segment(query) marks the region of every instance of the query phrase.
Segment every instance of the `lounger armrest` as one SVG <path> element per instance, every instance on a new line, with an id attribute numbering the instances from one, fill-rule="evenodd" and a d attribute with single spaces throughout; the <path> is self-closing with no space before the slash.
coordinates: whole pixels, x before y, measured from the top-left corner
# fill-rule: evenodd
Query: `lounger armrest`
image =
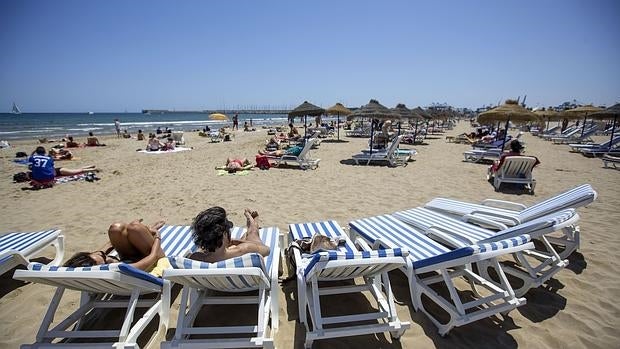
<path id="1" fill-rule="evenodd" d="M 467 214 L 461 217 L 464 222 L 471 222 L 480 223 L 484 225 L 490 226 L 499 229 L 497 230 L 502 230 L 507 229 L 507 225 L 494 221 L 490 219 L 479 216 L 474 213 L 470 214 Z M 516 224 L 520 223 L 515 221 L 515 225 Z M 505 217 L 505 218 L 510 219 L 509 217 Z M 485 214 L 490 214 L 486 212 L 485 212 Z"/>
<path id="2" fill-rule="evenodd" d="M 482 205 L 500 208 L 509 209 L 517 211 L 525 210 L 528 207 L 522 204 L 509 201 L 492 199 L 487 199 L 483 201 L 482 200 L 481 205 Z"/>
<path id="3" fill-rule="evenodd" d="M 465 247 L 471 245 L 475 243 L 475 241 L 466 238 L 458 235 L 452 234 L 448 232 L 433 228 L 429 228 L 426 232 L 430 237 L 439 242 L 456 248 Z"/>

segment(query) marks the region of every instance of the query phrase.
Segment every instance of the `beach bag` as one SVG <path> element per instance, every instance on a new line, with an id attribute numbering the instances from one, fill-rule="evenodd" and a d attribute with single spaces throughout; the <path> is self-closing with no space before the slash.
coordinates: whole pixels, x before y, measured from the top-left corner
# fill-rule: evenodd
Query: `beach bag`
<path id="1" fill-rule="evenodd" d="M 295 279 L 296 267 L 294 252 L 295 249 L 299 250 L 302 254 L 311 254 L 326 251 L 337 250 L 339 246 L 346 244 L 346 238 L 331 239 L 333 238 L 318 234 L 316 234 L 311 237 L 296 240 L 290 243 L 289 247 L 285 249 L 285 256 L 288 267 L 288 277 L 282 280 L 284 282 Z"/>
<path id="2" fill-rule="evenodd" d="M 30 181 L 30 176 L 25 172 L 20 172 L 16 174 L 15 173 L 13 177 L 13 181 L 17 183 L 21 183 Z"/>
<path id="3" fill-rule="evenodd" d="M 256 155 L 256 167 L 260 168 L 262 170 L 268 170 L 271 166 L 268 160 L 268 157 L 263 155 Z"/>
<path id="4" fill-rule="evenodd" d="M 23 152 L 17 152 L 16 154 L 16 158 L 25 157 L 29 156 L 28 155 L 27 153 Z"/>

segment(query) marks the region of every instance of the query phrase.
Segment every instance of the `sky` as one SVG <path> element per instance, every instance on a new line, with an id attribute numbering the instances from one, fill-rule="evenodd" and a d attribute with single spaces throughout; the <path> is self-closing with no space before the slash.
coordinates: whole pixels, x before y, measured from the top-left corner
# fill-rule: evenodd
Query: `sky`
<path id="1" fill-rule="evenodd" d="M 55 1 L 1 0 L 0 8 L 0 112 L 9 111 L 14 101 L 24 112 L 132 112 L 148 109 L 194 110 L 232 108 L 292 108 L 306 101 L 325 107 L 341 102 L 348 106 L 361 106 L 374 97 L 389 108 L 403 102 L 410 107 L 440 103 L 473 108 L 527 95 L 526 104 L 533 107 L 555 105 L 568 101 L 609 106 L 620 101 L 620 1 L 484 0 L 460 1 L 182 1 Z"/>

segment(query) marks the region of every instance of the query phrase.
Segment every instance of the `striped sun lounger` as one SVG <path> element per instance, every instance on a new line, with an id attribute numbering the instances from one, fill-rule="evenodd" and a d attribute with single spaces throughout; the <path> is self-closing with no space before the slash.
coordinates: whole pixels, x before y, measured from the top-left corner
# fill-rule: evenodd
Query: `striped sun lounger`
<path id="1" fill-rule="evenodd" d="M 27 270 L 17 270 L 13 278 L 20 280 L 50 285 L 57 288 L 36 336 L 36 342 L 31 345 L 23 345 L 22 348 L 59 347 L 83 347 L 104 346 L 118 348 L 138 348 L 137 339 L 150 323 L 159 315 L 159 325 L 156 333 L 147 344 L 147 347 L 160 338 L 159 333 L 165 333 L 168 326 L 168 312 L 170 301 L 170 282 L 153 276 L 128 264 L 118 263 L 76 268 L 49 266 L 38 263 L 30 263 Z M 165 226 L 160 229 L 162 248 L 167 255 L 171 256 L 176 253 L 185 254 L 195 249 L 189 226 Z M 94 314 L 97 309 L 108 309 L 117 308 L 127 309 L 121 328 L 116 330 L 90 330 L 82 328 L 84 319 L 88 314 Z M 55 326 L 50 329 L 64 293 L 66 289 L 81 291 L 81 298 L 78 308 Z M 147 308 L 146 312 L 134 323 L 137 308 Z M 80 344 L 73 343 L 68 339 L 80 339 Z M 156 294 L 156 297 L 142 297 L 149 294 Z M 117 296 L 129 296 L 128 300 Z"/>
<path id="2" fill-rule="evenodd" d="M 56 251 L 55 257 L 48 265 L 56 266 L 60 264 L 64 255 L 64 236 L 60 234 L 62 231 L 55 229 L 26 233 L 24 232 L 13 232 L 0 235 L 0 276 L 18 265 L 26 265 L 30 262 L 28 260 L 37 255 L 50 245 L 55 247 Z"/>
<path id="3" fill-rule="evenodd" d="M 500 314 L 504 314 L 526 302 L 524 298 L 517 298 L 496 258 L 499 256 L 534 247 L 528 235 L 521 235 L 495 242 L 473 244 L 454 249 L 447 248 L 410 226 L 390 215 L 383 215 L 356 220 L 350 222 L 351 233 L 359 235 L 375 249 L 394 248 L 408 249 L 409 253 L 406 266 L 400 269 L 408 276 L 410 287 L 410 294 L 414 308 L 425 313 L 438 328 L 439 334 L 443 336 L 454 327 L 461 326 L 488 317 Z M 476 299 L 464 303 L 459 295 L 460 291 L 455 286 L 452 280 L 461 277 L 467 280 Z M 450 315 L 449 322 L 442 321 L 428 311 L 422 303 L 422 295 L 426 295 L 430 300 Z M 468 266 L 472 263 L 482 263 L 495 269 L 500 281 L 499 283 L 478 274 Z M 449 290 L 449 298 L 437 293 L 430 285 L 441 284 Z M 486 296 L 481 296 L 476 287 L 484 288 Z"/>
<path id="4" fill-rule="evenodd" d="M 305 348 L 309 348 L 315 340 L 375 333 L 390 332 L 393 338 L 399 338 L 410 326 L 409 322 L 402 322 L 397 315 L 388 275 L 388 271 L 405 266 L 407 252 L 397 248 L 383 251 L 373 251 L 361 240 L 354 243 L 345 233 L 336 221 L 331 220 L 322 222 L 289 224 L 289 240 L 309 238 L 316 234 L 324 235 L 335 239 L 344 239 L 344 243 L 339 246 L 338 250 L 318 252 L 313 254 L 302 253 L 293 247 L 298 294 L 298 302 L 300 322 L 306 326 Z M 353 313 L 354 309 L 346 315 L 326 317 L 321 312 L 321 297 L 342 294 L 356 294 L 365 291 L 370 292 L 379 308 L 377 311 L 365 313 Z M 332 282 L 357 279 L 362 283 L 348 286 L 339 283 L 334 286 Z M 306 315 L 307 310 L 310 314 L 310 320 Z M 307 321 L 312 321 L 312 327 Z"/>
<path id="5" fill-rule="evenodd" d="M 264 244 L 270 247 L 270 254 L 266 257 L 253 253 L 215 263 L 207 263 L 181 257 L 169 257 L 173 269 L 164 270 L 164 280 L 183 285 L 183 288 L 176 330 L 173 339 L 162 343 L 160 348 L 194 347 L 198 348 L 215 347 L 219 348 L 248 347 L 273 347 L 273 333 L 278 327 L 278 272 L 280 252 L 278 227 L 261 228 L 259 234 Z M 204 327 L 194 327 L 194 320 L 203 306 L 209 304 L 229 304 L 233 312 L 235 304 L 258 304 L 257 324 L 246 326 Z M 246 232 L 243 228 L 236 227 L 231 230 L 231 238 L 238 239 Z M 221 335 L 225 338 L 196 339 L 188 336 L 199 334 Z M 236 294 L 250 291 L 258 291 L 258 295 L 240 296 Z M 212 290 L 229 293 L 223 296 L 215 296 L 207 290 Z M 268 328 L 268 323 L 271 318 L 271 332 Z"/>

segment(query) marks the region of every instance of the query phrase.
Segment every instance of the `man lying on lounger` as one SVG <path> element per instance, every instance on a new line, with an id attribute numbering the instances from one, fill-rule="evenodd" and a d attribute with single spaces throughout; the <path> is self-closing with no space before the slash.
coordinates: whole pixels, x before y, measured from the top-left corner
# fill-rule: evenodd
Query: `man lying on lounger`
<path id="1" fill-rule="evenodd" d="M 258 253 L 265 257 L 270 254 L 270 248 L 264 245 L 259 236 L 259 231 L 257 219 L 259 213 L 246 208 L 244 214 L 246 221 L 247 230 L 239 240 L 235 240 L 231 239 L 230 229 L 233 227 L 233 223 L 228 220 L 226 216 L 226 211 L 220 207 L 211 207 L 197 215 L 192 224 L 194 243 L 200 248 L 199 252 L 193 253 L 190 258 L 196 260 L 211 263 L 217 262 L 231 258 L 238 257 L 248 253 Z"/>
<path id="2" fill-rule="evenodd" d="M 301 153 L 303 149 L 303 147 L 297 145 L 292 147 L 285 150 L 277 149 L 279 150 L 271 151 L 267 151 L 259 150 L 259 155 L 264 155 L 278 157 L 285 155 L 299 156 Z"/>

